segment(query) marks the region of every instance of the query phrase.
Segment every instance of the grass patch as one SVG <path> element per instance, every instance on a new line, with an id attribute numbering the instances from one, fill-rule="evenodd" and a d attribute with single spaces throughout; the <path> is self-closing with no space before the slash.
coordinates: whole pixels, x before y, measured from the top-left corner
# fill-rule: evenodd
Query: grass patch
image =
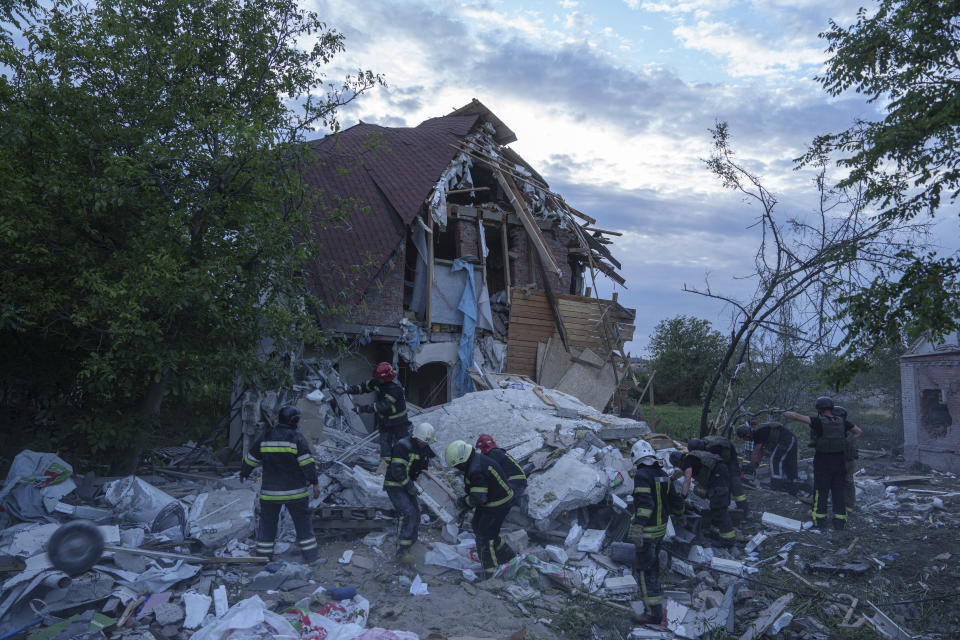
<path id="1" fill-rule="evenodd" d="M 691 437 L 699 436 L 700 417 L 702 408 L 700 405 L 694 406 L 681 406 L 674 404 L 655 405 L 652 412 L 648 403 L 645 403 L 642 408 L 642 419 L 646 421 L 653 431 L 665 434 L 676 440 L 686 441 Z M 713 413 L 709 416 L 712 420 Z"/>

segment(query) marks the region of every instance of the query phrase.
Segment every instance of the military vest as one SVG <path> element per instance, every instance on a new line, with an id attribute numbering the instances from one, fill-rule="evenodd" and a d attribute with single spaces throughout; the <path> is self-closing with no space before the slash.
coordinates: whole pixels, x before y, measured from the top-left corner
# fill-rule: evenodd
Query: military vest
<path id="1" fill-rule="evenodd" d="M 720 457 L 715 454 L 705 451 L 697 450 L 695 451 L 690 451 L 687 455 L 697 458 L 700 462 L 700 467 L 694 474 L 694 479 L 698 485 L 705 488 L 709 486 L 711 477 L 714 469 L 720 461 Z"/>
<path id="2" fill-rule="evenodd" d="M 710 435 L 703 439 L 706 450 L 719 456 L 723 462 L 728 463 L 734 460 L 736 456 L 736 452 L 732 444 L 729 439 L 718 435 Z"/>
<path id="3" fill-rule="evenodd" d="M 775 445 L 778 444 L 781 437 L 783 427 L 782 423 L 772 422 L 761 424 L 760 427 L 769 427 L 769 433 L 767 443 L 771 445 Z"/>
<path id="4" fill-rule="evenodd" d="M 822 427 L 822 434 L 815 440 L 815 448 L 818 453 L 840 453 L 846 451 L 845 425 L 843 419 L 836 417 L 819 416 Z"/>

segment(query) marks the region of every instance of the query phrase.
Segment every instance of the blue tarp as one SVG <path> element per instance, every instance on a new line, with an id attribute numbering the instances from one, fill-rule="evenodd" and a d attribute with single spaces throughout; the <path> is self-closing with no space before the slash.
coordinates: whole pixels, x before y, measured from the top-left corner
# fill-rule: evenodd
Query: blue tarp
<path id="1" fill-rule="evenodd" d="M 455 379 L 458 397 L 474 389 L 473 381 L 468 374 L 469 368 L 473 366 L 474 340 L 477 322 L 477 298 L 473 274 L 473 265 L 456 258 L 451 268 L 451 274 L 461 269 L 466 270 L 467 280 L 457 308 L 464 315 L 461 335 L 458 348 L 458 360 Z"/>

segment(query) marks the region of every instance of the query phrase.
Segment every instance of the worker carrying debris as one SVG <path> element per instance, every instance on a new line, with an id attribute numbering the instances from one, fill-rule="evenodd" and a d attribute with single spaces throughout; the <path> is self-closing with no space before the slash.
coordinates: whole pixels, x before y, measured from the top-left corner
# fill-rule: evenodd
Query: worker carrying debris
<path id="1" fill-rule="evenodd" d="M 527 484 L 527 476 L 520 464 L 503 448 L 498 447 L 492 436 L 488 434 L 483 434 L 478 437 L 475 445 L 477 450 L 496 461 L 507 475 L 507 481 L 514 492 L 515 497 L 514 504 L 519 511 L 525 512 L 527 507 L 527 498 L 526 494 Z"/>
<path id="2" fill-rule="evenodd" d="M 789 411 L 783 413 L 783 418 L 805 423 L 810 426 L 811 444 L 815 449 L 814 460 L 814 504 L 811 516 L 815 526 L 822 528 L 826 527 L 828 494 L 832 503 L 834 529 L 841 530 L 845 527 L 847 516 L 844 491 L 845 475 L 845 461 L 847 444 L 863 433 L 860 428 L 833 413 L 834 403 L 831 397 L 821 396 L 815 402 L 817 416 L 807 416 Z"/>
<path id="3" fill-rule="evenodd" d="M 729 472 L 729 483 L 730 493 L 738 508 L 742 513 L 744 518 L 749 517 L 750 511 L 741 477 L 741 470 L 736 449 L 733 444 L 728 438 L 718 435 L 710 435 L 702 439 L 692 437 L 688 443 L 688 450 L 704 450 L 719 456 L 722 462 L 727 465 Z"/>
<path id="4" fill-rule="evenodd" d="M 472 526 L 476 539 L 478 554 L 483 570 L 483 579 L 492 577 L 499 566 L 513 558 L 516 552 L 500 538 L 500 529 L 514 501 L 514 492 L 507 481 L 507 474 L 495 460 L 478 451 L 462 440 L 455 440 L 448 445 L 445 454 L 446 463 L 464 474 L 465 495 L 457 499 L 456 506 L 463 510 L 474 508 Z"/>
<path id="5" fill-rule="evenodd" d="M 381 474 L 385 472 L 392 448 L 397 441 L 409 435 L 411 424 L 408 417 L 404 388 L 396 381 L 397 371 L 389 362 L 380 362 L 374 368 L 373 377 L 364 383 L 347 386 L 340 391 L 353 395 L 369 393 L 376 393 L 373 404 L 356 407 L 357 413 L 374 413 L 374 428 L 380 431 L 380 446 L 381 462 L 376 473 Z"/>
<path id="6" fill-rule="evenodd" d="M 754 419 L 749 422 L 736 428 L 738 437 L 754 443 L 751 459 L 748 469 L 752 474 L 760 463 L 765 452 L 770 451 L 770 488 L 776 491 L 784 491 L 796 496 L 798 488 L 797 478 L 798 474 L 798 441 L 796 435 L 783 424 L 776 422 L 769 422 L 758 425 Z"/>
<path id="7" fill-rule="evenodd" d="M 435 442 L 434 428 L 430 423 L 424 422 L 415 426 L 411 436 L 402 438 L 394 444 L 391 452 L 383 486 L 397 514 L 397 539 L 396 558 L 400 564 L 411 565 L 415 562 L 410 552 L 413 544 L 417 541 L 420 521 L 420 509 L 415 481 L 436 455 L 429 445 Z"/>
<path id="8" fill-rule="evenodd" d="M 663 471 L 651 445 L 646 440 L 640 440 L 631 448 L 631 458 L 635 465 L 632 509 L 633 513 L 630 535 L 636 548 L 634 566 L 646 611 L 642 614 L 634 615 L 632 619 L 635 624 L 661 624 L 663 617 L 663 606 L 659 575 L 659 554 L 662 540 L 666 533 L 670 513 L 680 515 L 683 511 L 683 502 L 667 474 Z"/>
<path id="9" fill-rule="evenodd" d="M 298 544 L 304 559 L 308 563 L 317 561 L 319 552 L 312 524 L 312 514 L 308 506 L 309 485 L 313 485 L 313 498 L 319 498 L 320 492 L 316 465 L 309 445 L 298 429 L 301 413 L 295 406 L 287 405 L 280 409 L 277 426 L 267 429 L 253 444 L 245 456 L 240 475 L 245 480 L 255 468 L 262 465 L 263 469 L 259 501 L 259 520 L 256 533 L 257 539 L 256 554 L 270 557 L 273 553 L 281 509 L 285 507 L 293 520 Z"/>
<path id="10" fill-rule="evenodd" d="M 691 480 L 696 478 L 698 495 L 709 499 L 708 517 L 704 519 L 703 526 L 709 525 L 708 533 L 713 535 L 720 546 L 728 547 L 733 545 L 736 535 L 728 510 L 730 498 L 729 481 L 729 470 L 717 455 L 704 451 L 690 451 L 685 454 L 674 450 L 670 455 L 670 462 L 677 470 L 674 475 L 674 480 L 681 475 L 684 477 L 680 496 L 685 500 L 689 494 Z"/>
<path id="11" fill-rule="evenodd" d="M 848 439 L 846 442 L 845 457 L 845 482 L 844 486 L 845 504 L 848 514 L 855 507 L 856 491 L 856 486 L 854 480 L 854 476 L 857 470 L 857 461 L 859 458 L 859 451 L 855 439 Z M 845 407 L 835 406 L 833 410 L 833 415 L 847 421 L 848 413 Z"/>

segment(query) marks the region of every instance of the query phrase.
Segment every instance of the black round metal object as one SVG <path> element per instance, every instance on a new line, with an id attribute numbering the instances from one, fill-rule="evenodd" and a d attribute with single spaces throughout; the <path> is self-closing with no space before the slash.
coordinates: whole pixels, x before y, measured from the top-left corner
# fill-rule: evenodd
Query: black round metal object
<path id="1" fill-rule="evenodd" d="M 89 570 L 101 557 L 104 551 L 105 543 L 103 535 L 96 525 L 88 521 L 78 520 L 65 524 L 57 529 L 49 539 L 47 547 L 48 556 L 53 566 L 71 576 L 77 576 Z"/>

